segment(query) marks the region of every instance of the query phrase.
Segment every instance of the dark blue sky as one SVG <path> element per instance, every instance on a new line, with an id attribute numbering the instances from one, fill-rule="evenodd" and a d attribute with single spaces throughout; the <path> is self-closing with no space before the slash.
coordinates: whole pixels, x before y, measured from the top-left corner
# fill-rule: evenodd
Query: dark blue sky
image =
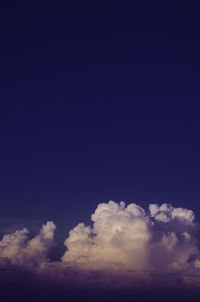
<path id="1" fill-rule="evenodd" d="M 0 190 L 1 218 L 18 221 L 35 220 L 43 222 L 52 218 L 64 234 L 79 221 L 87 221 L 99 202 L 105 202 L 111 199 L 116 201 L 135 202 L 145 206 L 150 202 L 171 202 L 175 205 L 189 208 L 199 212 L 200 190 L 200 142 L 199 95 L 200 36 L 199 11 L 197 7 L 174 7 L 147 5 L 143 3 L 140 7 L 117 5 L 75 3 L 71 5 L 61 3 L 25 2 L 18 1 L 1 4 L 0 15 L 0 32 L 1 40 L 0 55 L 1 97 L 0 120 Z"/>

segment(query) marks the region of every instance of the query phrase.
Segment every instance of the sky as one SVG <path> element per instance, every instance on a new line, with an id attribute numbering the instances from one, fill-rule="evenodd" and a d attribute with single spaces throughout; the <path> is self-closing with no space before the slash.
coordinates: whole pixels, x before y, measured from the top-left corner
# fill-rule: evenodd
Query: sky
<path id="1" fill-rule="evenodd" d="M 55 235 L 57 246 L 53 247 L 52 258 L 59 259 L 65 252 L 64 240 L 70 237 L 69 232 L 82 222 L 91 226 L 91 214 L 98 210 L 100 204 L 113 200 L 118 204 L 123 200 L 126 204 L 135 203 L 148 212 L 148 204 L 172 204 L 174 208 L 185 208 L 195 213 L 196 221 L 200 219 L 199 211 L 200 191 L 199 182 L 200 172 L 200 150 L 199 89 L 200 39 L 199 8 L 190 3 L 185 4 L 153 3 L 115 3 L 63 2 L 12 1 L 2 3 L 0 9 L 0 34 L 1 38 L 0 57 L 0 77 L 1 81 L 0 98 L 0 168 L 0 230 L 1 238 L 5 234 L 28 227 L 31 238 L 39 233 L 42 225 L 51 220 L 56 226 Z M 192 236 L 184 224 L 183 230 Z M 178 232 L 177 241 L 182 237 Z M 168 231 L 172 233 L 170 224 Z"/>

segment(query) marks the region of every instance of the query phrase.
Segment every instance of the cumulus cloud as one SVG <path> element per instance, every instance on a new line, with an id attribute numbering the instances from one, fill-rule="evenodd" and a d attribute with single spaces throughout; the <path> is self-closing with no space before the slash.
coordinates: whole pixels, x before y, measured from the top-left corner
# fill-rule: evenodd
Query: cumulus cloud
<path id="1" fill-rule="evenodd" d="M 100 204 L 92 216 L 92 220 L 94 223 L 93 227 L 87 227 L 82 223 L 78 224 L 70 233 L 70 237 L 66 239 L 65 244 L 68 249 L 61 260 L 67 262 L 71 262 L 76 266 L 86 269 L 99 270 L 116 270 L 125 271 L 132 269 L 142 270 L 148 268 L 147 255 L 147 246 L 151 236 L 149 226 L 150 222 L 144 211 L 141 207 L 134 204 L 131 204 L 126 207 L 122 201 L 119 205 L 111 200 L 108 204 Z"/>
<path id="2" fill-rule="evenodd" d="M 199 251 L 196 236 L 196 225 L 194 222 L 194 213 L 190 210 L 182 208 L 175 208 L 171 205 L 167 204 L 160 205 L 154 204 L 149 205 L 149 211 L 146 211 L 138 205 L 132 203 L 126 207 L 124 202 L 118 204 L 113 201 L 109 201 L 111 202 L 99 204 L 95 212 L 91 217 L 94 226 L 86 226 L 80 222 L 74 229 L 70 231 L 69 236 L 65 241 L 65 245 L 68 249 L 63 256 L 62 261 L 73 267 L 83 270 L 116 273 L 127 277 L 131 280 L 151 280 L 152 276 L 159 275 L 166 276 L 169 274 L 177 274 L 182 280 L 182 276 L 189 273 L 195 267 L 199 266 Z"/>
<path id="3" fill-rule="evenodd" d="M 53 280 L 66 283 L 75 282 L 108 286 L 125 286 L 135 287 L 147 284 L 151 286 L 156 286 L 173 284 L 200 284 L 200 258 L 199 243 L 197 234 L 199 227 L 195 220 L 194 212 L 183 208 L 176 208 L 169 204 L 160 205 L 150 203 L 148 211 L 133 203 L 126 206 L 124 202 L 117 203 L 112 200 L 107 203 L 100 203 L 91 217 L 92 223 L 88 226 L 81 222 L 70 231 L 68 237 L 64 243 L 66 250 L 60 261 L 53 262 L 48 259 L 48 252 L 54 244 L 54 238 L 55 226 L 53 222 L 48 222 L 42 228 L 39 234 L 31 239 L 29 232 L 26 228 L 4 236 L 0 242 L 0 264 L 4 266 L 8 264 L 22 266 L 32 270 L 41 276 L 47 276 Z"/>
<path id="4" fill-rule="evenodd" d="M 49 221 L 43 226 L 39 234 L 35 237 L 31 239 L 28 237 L 30 236 L 29 231 L 25 228 L 22 229 L 10 234 L 4 235 L 0 243 L 0 263 L 3 264 L 7 263 L 12 264 L 19 265 L 32 268 L 38 267 L 47 260 L 47 255 L 50 249 L 54 244 L 53 240 L 54 236 L 55 226 L 53 222 Z"/>

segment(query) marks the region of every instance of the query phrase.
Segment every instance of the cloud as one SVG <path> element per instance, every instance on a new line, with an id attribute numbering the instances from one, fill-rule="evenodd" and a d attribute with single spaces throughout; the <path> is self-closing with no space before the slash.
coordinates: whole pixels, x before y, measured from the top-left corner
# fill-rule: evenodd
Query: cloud
<path id="1" fill-rule="evenodd" d="M 181 220 L 185 222 L 186 223 L 191 224 L 194 220 L 195 217 L 193 212 L 190 210 L 185 209 L 181 208 L 175 208 L 171 205 L 166 203 L 160 206 L 156 204 L 150 204 L 149 207 L 151 218 L 152 216 L 155 220 L 156 221 L 165 222 L 169 222 L 175 219 Z"/>
<path id="2" fill-rule="evenodd" d="M 81 222 L 71 230 L 64 243 L 66 250 L 60 261 L 54 262 L 48 259 L 49 251 L 54 245 L 54 238 L 55 226 L 53 222 L 47 222 L 42 228 L 37 236 L 30 238 L 30 232 L 25 228 L 4 236 L 0 242 L 0 267 L 16 266 L 24 268 L 30 270 L 43 279 L 47 279 L 54 283 L 61 283 L 70 286 L 77 284 L 81 286 L 108 287 L 151 288 L 186 286 L 195 286 L 200 283 L 200 256 L 198 236 L 199 226 L 195 221 L 194 213 L 190 210 L 182 208 L 176 208 L 169 204 L 160 205 L 150 203 L 148 211 L 133 203 L 126 206 L 124 202 L 117 203 L 111 200 L 107 203 L 100 203 L 91 217 L 92 223 L 88 226 Z"/>
<path id="3" fill-rule="evenodd" d="M 70 231 L 69 236 L 65 241 L 66 251 L 62 258 L 63 262 L 77 269 L 92 271 L 104 272 L 122 276 L 126 282 L 144 281 L 151 282 L 152 278 L 159 275 L 166 276 L 173 274 L 179 277 L 183 281 L 183 276 L 199 265 L 199 251 L 195 232 L 197 226 L 194 222 L 194 213 L 190 210 L 179 208 L 175 208 L 167 203 L 160 206 L 156 204 L 151 204 L 148 211 L 133 203 L 126 207 L 124 202 L 118 204 L 113 201 L 112 202 L 99 204 L 95 212 L 91 217 L 94 226 L 86 226 L 80 222 L 74 229 Z M 190 260 L 193 258 L 197 260 Z"/>
<path id="4" fill-rule="evenodd" d="M 147 246 L 151 236 L 149 226 L 150 222 L 143 209 L 137 205 L 131 204 L 126 208 L 124 203 L 122 201 L 119 205 L 111 200 L 108 204 L 100 204 L 92 216 L 92 220 L 94 223 L 93 228 L 87 227 L 82 223 L 78 224 L 70 233 L 70 237 L 66 239 L 65 244 L 68 249 L 61 260 L 68 262 L 73 262 L 73 265 L 80 268 L 96 270 L 103 270 L 126 271 L 130 269 L 144 270 L 148 268 L 147 255 Z"/>
<path id="5" fill-rule="evenodd" d="M 54 244 L 53 240 L 54 236 L 55 226 L 53 222 L 49 221 L 42 228 L 40 232 L 35 238 L 29 239 L 29 231 L 25 228 L 22 229 L 10 234 L 4 235 L 0 243 L 0 263 L 2 264 L 7 263 L 21 265 L 21 266 L 33 268 L 34 267 L 38 267 L 47 260 L 47 255 L 50 249 Z"/>

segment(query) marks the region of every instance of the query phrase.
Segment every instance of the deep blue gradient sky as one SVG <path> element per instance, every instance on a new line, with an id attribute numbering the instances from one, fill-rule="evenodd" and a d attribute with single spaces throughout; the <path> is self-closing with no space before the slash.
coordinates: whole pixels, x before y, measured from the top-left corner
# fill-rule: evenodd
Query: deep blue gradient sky
<path id="1" fill-rule="evenodd" d="M 53 219 L 61 232 L 66 233 L 80 221 L 87 221 L 99 202 L 105 202 L 111 199 L 116 201 L 135 202 L 145 206 L 150 202 L 168 202 L 200 212 L 200 142 L 199 137 L 200 129 L 199 106 L 200 26 L 199 11 L 197 7 L 174 7 L 147 5 L 143 3 L 138 7 L 123 4 L 114 6 L 99 4 L 64 3 L 18 2 L 1 4 L 0 17 L 0 29 L 1 41 L 0 54 L 1 98 L 0 119 L 0 190 L 1 218 L 21 222 L 27 220 L 42 221 Z"/>

